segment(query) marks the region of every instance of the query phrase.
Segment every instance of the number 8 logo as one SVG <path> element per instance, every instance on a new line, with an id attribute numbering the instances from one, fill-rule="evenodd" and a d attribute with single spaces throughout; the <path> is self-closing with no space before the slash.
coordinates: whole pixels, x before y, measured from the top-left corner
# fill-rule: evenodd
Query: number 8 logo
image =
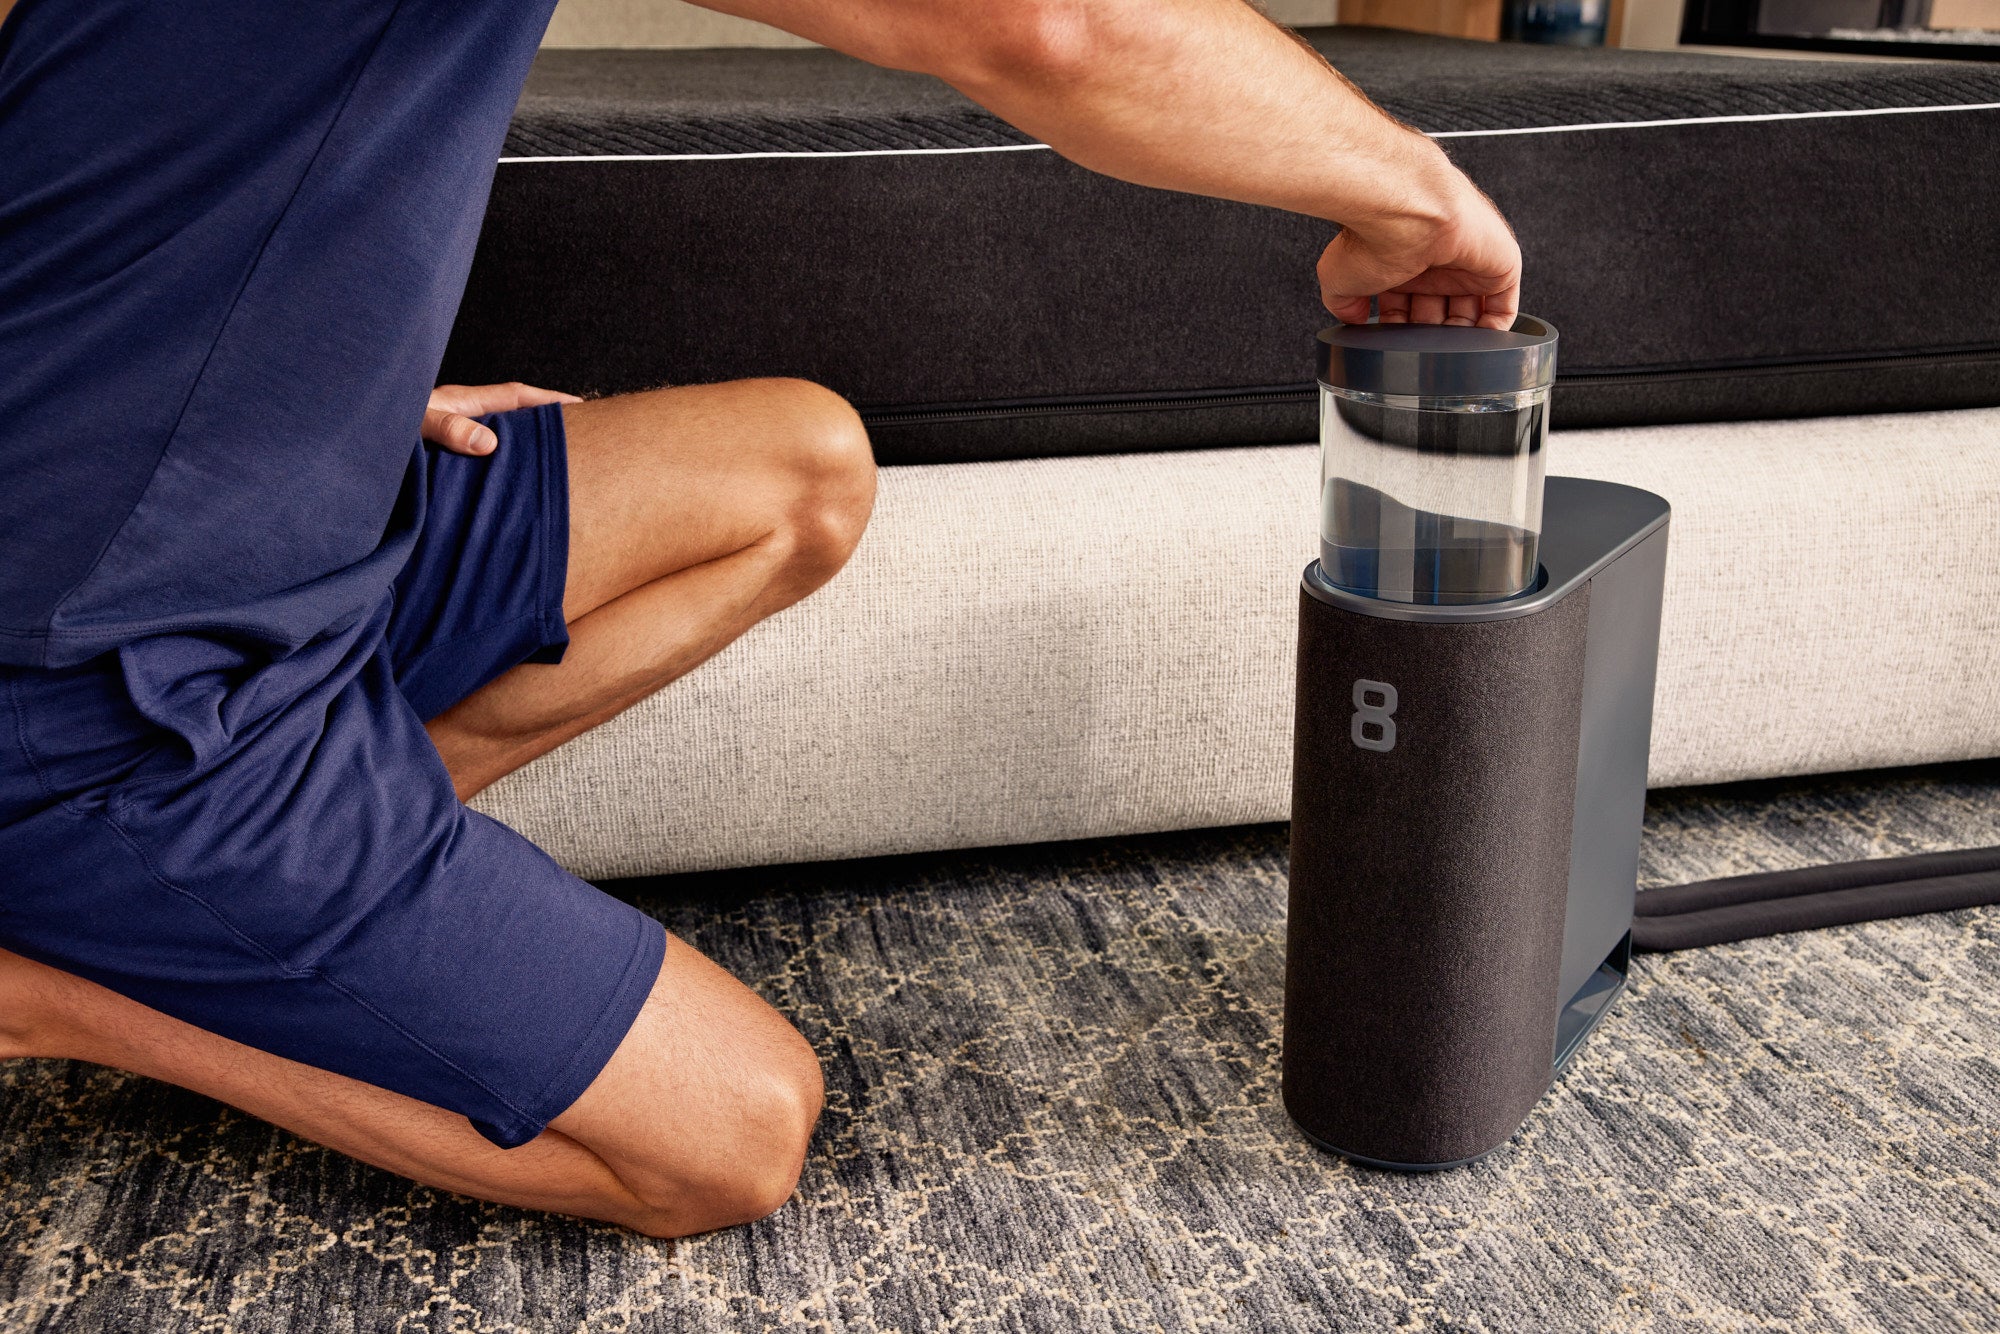
<path id="1" fill-rule="evenodd" d="M 1350 732 L 1354 745 L 1365 750 L 1387 752 L 1394 748 L 1397 735 L 1396 725 L 1392 717 L 1398 705 L 1398 695 L 1395 687 L 1387 683 L 1366 679 L 1356 679 L 1352 691 L 1352 701 L 1355 707 Z M 1371 696 L 1379 697 L 1372 703 Z M 1376 735 L 1369 735 L 1372 728 Z"/>

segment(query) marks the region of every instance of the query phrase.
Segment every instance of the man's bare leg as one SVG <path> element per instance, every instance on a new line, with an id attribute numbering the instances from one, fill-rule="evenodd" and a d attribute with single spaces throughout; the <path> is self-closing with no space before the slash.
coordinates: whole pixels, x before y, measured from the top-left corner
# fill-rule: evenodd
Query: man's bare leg
<path id="1" fill-rule="evenodd" d="M 804 1040 L 768 1005 L 693 949 L 673 939 L 647 1006 L 605 1072 L 566 1117 L 575 1135 L 552 1128 L 520 1148 L 502 1150 L 479 1135 L 464 1117 L 384 1089 L 257 1050 L 177 1020 L 83 979 L 0 950 L 0 1057 L 77 1058 L 146 1075 L 210 1096 L 328 1147 L 432 1186 L 492 1201 L 611 1221 L 657 1236 L 684 1235 L 761 1217 L 780 1206 L 792 1191 L 819 1106 L 819 1068 Z M 611 1146 L 600 1154 L 585 1137 L 601 1135 Z"/>
<path id="2" fill-rule="evenodd" d="M 500 1151 L 458 1116 L 379 1088 L 264 1053 L 175 1020 L 89 982 L 0 950 L 0 1057 L 63 1056 L 125 1068 L 205 1093 L 347 1154 L 439 1187 L 487 1199 L 614 1221 L 656 1235 L 682 1235 L 763 1216 L 790 1195 L 821 1100 L 820 1070 L 808 1045 L 775 1010 L 683 942 L 671 939 L 662 970 L 638 1019 L 596 1082 L 532 1144 Z M 762 617 L 802 597 L 837 572 L 866 524 L 874 476 L 859 423 L 837 396 L 795 381 L 756 381 L 637 395 L 569 408 L 572 531 L 566 609 L 573 643 L 562 665 L 515 668 L 431 723 L 431 733 L 464 796 L 688 671 Z"/>
<path id="3" fill-rule="evenodd" d="M 630 395 L 564 407 L 570 456 L 571 540 L 564 611 L 572 641 L 561 665 L 522 664 L 429 723 L 429 729 L 464 797 L 636 702 L 696 666 L 763 618 L 804 597 L 839 571 L 865 528 L 874 498 L 874 468 L 865 433 L 853 411 L 833 393 L 801 381 L 755 380 Z"/>

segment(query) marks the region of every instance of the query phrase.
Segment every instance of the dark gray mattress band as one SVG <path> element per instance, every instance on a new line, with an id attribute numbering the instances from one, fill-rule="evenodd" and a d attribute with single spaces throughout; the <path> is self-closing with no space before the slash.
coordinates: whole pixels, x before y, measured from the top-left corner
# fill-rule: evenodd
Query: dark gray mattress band
<path id="1" fill-rule="evenodd" d="M 1635 951 L 1667 952 L 1776 934 L 2000 903 L 2000 847 L 1871 860 L 1731 877 L 1647 891 L 1638 896 L 1633 933 Z"/>
<path id="2" fill-rule="evenodd" d="M 815 51 L 545 52 L 509 139 L 503 166 L 442 379 L 522 379 L 595 394 L 757 375 L 793 375 L 824 382 L 863 408 L 884 464 L 1304 441 L 1316 432 L 1312 340 L 1325 322 L 1311 271 L 1333 227 L 1314 218 L 1129 186 L 1076 168 L 936 82 Z M 1524 245 L 1526 305 L 1564 334 L 1553 420 L 1566 427 L 1968 407 L 2000 399 L 2000 213 L 1989 200 L 2000 163 L 2000 70 L 1975 65 L 1800 62 L 1479 44 L 1373 30 L 1325 29 L 1309 36 L 1384 106 L 1430 131 L 1509 215 Z"/>
<path id="3" fill-rule="evenodd" d="M 1756 60 L 1736 56 L 1476 43 L 1376 28 L 1304 28 L 1303 35 L 1389 112 L 1431 134 L 1449 135 L 1562 126 L 1885 110 L 2000 102 L 2000 71 L 1978 65 Z M 733 49 L 695 51 L 548 50 L 541 55 L 506 142 L 507 156 L 943 148 L 1030 143 L 1030 138 L 928 76 L 874 67 L 825 50 Z"/>

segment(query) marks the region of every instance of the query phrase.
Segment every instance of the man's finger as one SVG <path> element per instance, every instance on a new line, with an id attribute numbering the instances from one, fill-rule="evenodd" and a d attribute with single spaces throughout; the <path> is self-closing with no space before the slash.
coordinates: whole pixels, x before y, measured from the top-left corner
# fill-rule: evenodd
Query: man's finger
<path id="1" fill-rule="evenodd" d="M 1495 294 L 1490 294 L 1484 298 L 1482 315 L 1479 320 L 1480 327 L 1502 331 L 1511 330 L 1519 313 L 1520 288 L 1516 285 Z"/>
<path id="2" fill-rule="evenodd" d="M 1454 296 L 1448 299 L 1445 317 L 1443 322 L 1447 325 L 1468 327 L 1476 324 L 1483 312 L 1483 301 L 1477 296 Z"/>
<path id="3" fill-rule="evenodd" d="M 567 403 L 583 401 L 574 395 L 517 382 L 473 386 L 455 385 L 437 385 L 430 397 L 431 406 L 467 416 L 475 416 L 552 403 Z"/>
<path id="4" fill-rule="evenodd" d="M 456 453 L 475 457 L 490 454 L 497 445 L 497 437 L 489 428 L 467 417 L 438 408 L 429 408 L 424 415 L 421 432 L 423 439 Z"/>
<path id="5" fill-rule="evenodd" d="M 1378 317 L 1381 323 L 1408 323 L 1411 318 L 1410 310 L 1411 298 L 1407 293 L 1393 292 L 1383 292 L 1378 298 Z"/>
<path id="6" fill-rule="evenodd" d="M 1371 298 L 1367 296 L 1360 296 L 1337 301 L 1329 301 L 1325 303 L 1331 314 L 1343 324 L 1354 324 L 1365 323 L 1369 320 L 1371 311 Z"/>
<path id="7" fill-rule="evenodd" d="M 1317 267 L 1323 305 L 1344 324 L 1366 323 L 1370 317 L 1372 304 L 1379 294 L 1411 275 L 1386 268 L 1358 245 L 1355 234 L 1344 228 L 1324 250 Z"/>

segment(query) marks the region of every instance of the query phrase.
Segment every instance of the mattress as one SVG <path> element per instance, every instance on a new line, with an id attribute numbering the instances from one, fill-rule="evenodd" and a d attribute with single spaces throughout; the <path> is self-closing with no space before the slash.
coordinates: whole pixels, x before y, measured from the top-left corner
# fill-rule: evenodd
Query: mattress
<path id="1" fill-rule="evenodd" d="M 509 137 L 443 379 L 470 382 L 517 378 L 591 394 L 756 375 L 797 375 L 825 383 L 861 406 L 884 464 L 1248 445 L 1311 436 L 1313 333 L 1326 322 L 1311 274 L 1332 226 L 1300 215 L 1131 186 L 1083 171 L 927 77 L 877 69 L 824 50 L 556 51 L 540 56 Z M 1563 332 L 1555 425 L 1571 427 L 1938 409 L 2000 403 L 2000 68 L 1963 62 L 1825 62 L 1487 44 L 1371 29 L 1322 28 L 1307 38 L 1390 111 L 1432 134 L 1514 221 L 1525 255 L 1525 305 Z"/>
<path id="2" fill-rule="evenodd" d="M 1288 813 L 1299 572 L 1315 552 L 1315 449 L 1285 445 L 1121 457 L 1074 457 L 895 468 L 882 472 L 875 518 L 848 567 L 816 595 L 760 624 L 696 672 L 491 787 L 473 804 L 519 829 L 581 875 L 606 877 L 1282 820 Z M 1554 432 L 1547 451 L 1552 471 L 1644 486 L 1673 505 L 1649 775 L 1654 787 L 2000 755 L 2000 565 L 1989 554 L 2000 500 L 2000 408 L 1948 412 Z"/>

